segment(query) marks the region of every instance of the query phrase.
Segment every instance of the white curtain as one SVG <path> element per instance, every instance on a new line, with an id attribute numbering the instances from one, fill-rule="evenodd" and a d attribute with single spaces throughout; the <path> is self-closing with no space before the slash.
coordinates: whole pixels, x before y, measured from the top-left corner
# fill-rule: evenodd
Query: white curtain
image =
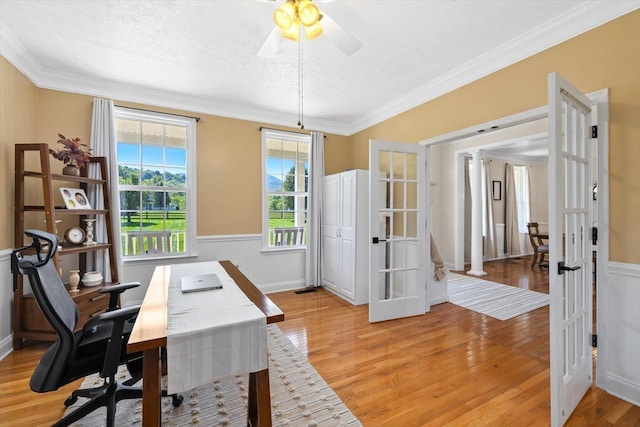
<path id="1" fill-rule="evenodd" d="M 485 222 L 484 227 L 485 232 L 484 237 L 484 257 L 488 259 L 492 259 L 497 257 L 498 252 L 497 248 L 496 229 L 495 221 L 493 211 L 493 195 L 491 167 L 491 160 L 483 160 L 485 184 L 485 192 L 484 196 L 486 203 L 485 214 L 483 218 Z"/>
<path id="2" fill-rule="evenodd" d="M 506 246 L 505 250 L 507 255 L 521 255 L 522 252 L 520 244 L 520 233 L 518 221 L 518 211 L 515 179 L 514 170 L 514 165 L 506 163 L 505 168 L 506 175 L 505 182 L 505 203 L 506 207 L 505 224 L 505 234 Z"/>
<path id="3" fill-rule="evenodd" d="M 322 186 L 324 174 L 324 136 L 322 132 L 311 131 L 311 148 L 309 177 L 308 202 L 307 237 L 307 243 L 305 255 L 305 278 L 307 287 L 318 287 L 322 285 L 322 235 L 321 231 L 322 217 Z"/>
<path id="4" fill-rule="evenodd" d="M 120 236 L 118 180 L 118 168 L 117 163 L 115 121 L 113 101 L 94 97 L 91 136 L 92 155 L 106 157 L 108 170 L 108 175 L 107 179 L 110 186 L 110 205 L 113 234 L 112 250 L 116 261 L 117 272 L 121 273 L 123 269 Z M 92 269 L 102 272 L 106 282 L 112 281 L 108 255 L 107 251 L 98 251 L 93 254 L 93 262 Z M 90 185 L 88 195 L 93 207 L 97 209 L 104 209 L 102 187 L 98 185 Z M 96 215 L 97 219 L 94 233 L 96 242 L 107 242 L 105 215 Z M 88 175 L 93 178 L 98 178 L 100 174 L 97 168 L 91 168 Z M 115 274 L 118 278 L 122 280 L 121 274 Z"/>

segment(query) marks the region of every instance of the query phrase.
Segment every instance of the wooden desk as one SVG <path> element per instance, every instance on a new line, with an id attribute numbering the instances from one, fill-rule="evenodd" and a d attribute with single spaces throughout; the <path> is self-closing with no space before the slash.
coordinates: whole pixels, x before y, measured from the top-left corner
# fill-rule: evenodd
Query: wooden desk
<path id="1" fill-rule="evenodd" d="M 169 282 L 171 274 L 171 266 L 160 266 L 155 269 L 127 346 L 128 353 L 143 351 L 143 426 L 161 426 L 161 389 L 160 348 L 167 345 L 167 306 Z M 268 368 L 262 371 L 249 373 L 249 396 L 248 423 L 252 426 L 271 426 L 271 413 L 269 376 Z M 284 313 L 229 261 L 220 261 L 220 264 L 250 300 L 265 314 L 267 324 L 279 322 L 284 320 Z"/>

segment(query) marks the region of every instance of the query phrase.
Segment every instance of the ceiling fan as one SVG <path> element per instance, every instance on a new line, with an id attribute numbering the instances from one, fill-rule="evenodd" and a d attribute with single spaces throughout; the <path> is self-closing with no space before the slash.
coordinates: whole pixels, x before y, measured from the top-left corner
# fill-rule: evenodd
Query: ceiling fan
<path id="1" fill-rule="evenodd" d="M 303 31 L 308 39 L 312 39 L 322 35 L 331 41 L 347 55 L 351 55 L 359 50 L 362 46 L 361 42 L 337 23 L 327 14 L 319 10 L 312 0 L 285 0 L 274 13 L 273 17 L 276 24 L 256 55 L 263 57 L 272 57 L 276 55 L 284 38 L 297 41 Z M 281 0 L 261 0 L 265 2 L 273 3 Z M 323 0 L 328 3 L 334 0 Z"/>

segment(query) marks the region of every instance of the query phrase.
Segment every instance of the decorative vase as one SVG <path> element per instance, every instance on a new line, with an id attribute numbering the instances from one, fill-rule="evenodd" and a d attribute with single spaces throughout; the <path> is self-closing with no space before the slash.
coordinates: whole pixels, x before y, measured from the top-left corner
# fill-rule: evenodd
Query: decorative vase
<path id="1" fill-rule="evenodd" d="M 80 276 L 79 274 L 80 270 L 70 270 L 69 277 L 69 292 L 71 293 L 75 293 L 79 291 L 78 287 L 80 280 Z"/>
<path id="2" fill-rule="evenodd" d="M 77 166 L 70 164 L 69 164 L 64 167 L 62 171 L 64 175 L 75 176 L 80 176 L 80 170 Z"/>
<path id="3" fill-rule="evenodd" d="M 94 238 L 94 224 L 96 221 L 96 219 L 83 219 L 86 223 L 86 237 L 85 242 L 82 244 L 86 246 L 96 245 L 98 243 L 93 240 Z"/>

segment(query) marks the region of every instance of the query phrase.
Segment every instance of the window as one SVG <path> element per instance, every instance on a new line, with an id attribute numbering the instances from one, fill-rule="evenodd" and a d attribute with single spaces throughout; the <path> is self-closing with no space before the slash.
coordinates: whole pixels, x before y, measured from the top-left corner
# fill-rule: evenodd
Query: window
<path id="1" fill-rule="evenodd" d="M 195 240 L 195 155 L 195 119 L 158 113 L 144 112 L 118 107 L 115 111 L 118 176 L 118 188 L 120 205 L 121 243 L 124 259 L 185 255 L 190 254 Z"/>
<path id="2" fill-rule="evenodd" d="M 288 132 L 262 129 L 263 167 L 263 198 L 263 249 L 282 249 L 294 247 L 305 247 L 307 236 L 307 207 L 308 197 L 310 145 L 311 141 L 310 135 Z"/>
<path id="3" fill-rule="evenodd" d="M 526 166 L 514 166 L 514 173 L 515 191 L 517 207 L 518 223 L 519 232 L 526 235 L 528 232 L 527 223 L 530 222 L 530 193 L 528 167 Z"/>

